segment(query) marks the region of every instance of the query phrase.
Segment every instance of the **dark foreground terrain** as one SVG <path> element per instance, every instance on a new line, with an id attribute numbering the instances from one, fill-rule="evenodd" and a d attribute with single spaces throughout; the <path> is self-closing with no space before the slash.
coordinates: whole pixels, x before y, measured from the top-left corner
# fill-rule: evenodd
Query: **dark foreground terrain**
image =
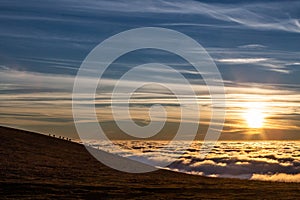
<path id="1" fill-rule="evenodd" d="M 8 128 L 0 127 L 0 199 L 157 199 L 266 199 L 300 199 L 300 184 L 294 183 L 282 183 L 214 178 L 208 178 L 184 174 L 161 170 L 149 173 L 141 174 L 132 174 L 120 172 L 106 167 L 91 156 L 82 145 L 75 143 L 39 134 Z"/>

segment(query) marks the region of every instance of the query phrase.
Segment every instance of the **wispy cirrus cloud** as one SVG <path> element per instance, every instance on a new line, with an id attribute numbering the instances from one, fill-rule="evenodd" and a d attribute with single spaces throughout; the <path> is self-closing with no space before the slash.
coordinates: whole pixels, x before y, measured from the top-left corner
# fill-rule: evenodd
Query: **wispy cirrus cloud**
<path id="1" fill-rule="evenodd" d="M 68 12 L 84 12 L 92 14 L 101 18 L 101 12 L 106 11 L 112 13 L 117 12 L 122 15 L 128 16 L 134 13 L 143 13 L 186 14 L 190 15 L 190 14 L 203 16 L 223 22 L 227 22 L 232 25 L 236 24 L 253 29 L 262 30 L 277 30 L 291 32 L 300 33 L 300 16 L 297 15 L 297 11 L 300 7 L 300 2 L 296 1 L 289 1 L 289 3 L 275 2 L 262 2 L 240 3 L 233 4 L 213 3 L 207 3 L 196 1 L 190 1 L 150 0 L 141 1 L 135 0 L 128 2 L 124 0 L 112 1 L 101 1 L 91 0 L 87 1 L 71 0 L 65 0 L 53 5 L 48 2 L 41 4 L 34 3 L 33 6 L 38 8 L 51 10 L 57 12 L 64 10 Z M 60 18 L 56 16 L 43 16 L 41 17 L 13 15 L 5 15 L 0 15 L 0 19 L 27 20 L 37 20 L 65 22 L 75 23 L 79 21 L 91 23 L 85 19 L 65 18 Z M 180 23 L 177 25 L 183 25 L 187 23 Z M 224 24 L 219 24 L 217 24 L 224 27 Z M 191 23 L 195 25 L 198 23 Z"/>
<path id="2" fill-rule="evenodd" d="M 220 3 L 216 4 L 211 3 L 211 4 L 195 1 L 170 1 L 164 0 L 156 1 L 152 0 L 142 1 L 131 1 L 129 5 L 126 1 L 120 0 L 122 1 L 103 1 L 99 2 L 95 1 L 90 1 L 86 4 L 81 3 L 78 1 L 74 1 L 73 9 L 94 10 L 94 11 L 98 10 L 115 11 L 125 13 L 143 12 L 144 13 L 157 13 L 180 14 L 188 14 L 201 15 L 225 22 L 228 22 L 242 25 L 246 27 L 254 29 L 273 30 L 277 30 L 300 33 L 300 27 L 299 16 L 294 16 L 290 13 L 295 13 L 296 10 L 300 8 L 300 3 L 296 1 L 291 1 L 287 4 L 283 4 L 279 2 L 253 3 L 223 4 Z"/>

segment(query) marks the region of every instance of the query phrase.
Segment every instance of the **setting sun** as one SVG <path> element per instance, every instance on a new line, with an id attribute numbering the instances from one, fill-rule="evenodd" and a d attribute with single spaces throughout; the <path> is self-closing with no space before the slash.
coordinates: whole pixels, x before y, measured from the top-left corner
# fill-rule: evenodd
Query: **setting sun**
<path id="1" fill-rule="evenodd" d="M 244 117 L 246 121 L 249 128 L 261 128 L 263 127 L 265 115 L 264 116 L 262 105 L 258 104 L 256 106 L 250 105 L 252 106 L 248 106 L 248 110 L 245 112 Z"/>

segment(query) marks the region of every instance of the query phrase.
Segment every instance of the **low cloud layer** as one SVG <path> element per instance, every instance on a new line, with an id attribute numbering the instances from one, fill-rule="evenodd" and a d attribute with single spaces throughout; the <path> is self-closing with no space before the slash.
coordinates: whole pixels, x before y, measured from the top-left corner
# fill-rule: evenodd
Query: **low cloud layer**
<path id="1" fill-rule="evenodd" d="M 187 173 L 211 177 L 225 177 L 245 179 L 286 182 L 299 182 L 300 170 L 300 160 L 299 156 L 300 150 L 300 142 L 277 142 L 273 141 L 265 142 L 218 142 L 205 159 L 200 158 L 199 151 L 202 143 L 194 142 L 190 147 L 186 149 L 188 142 L 176 142 L 172 148 L 163 149 L 168 142 L 158 141 L 117 141 L 113 143 L 121 148 L 121 150 L 117 150 L 111 145 L 103 141 L 91 140 L 85 140 L 81 142 L 100 149 L 146 163 L 150 163 L 157 162 L 157 166 L 163 166 L 166 162 L 175 161 L 166 167 L 167 169 L 179 172 Z"/>

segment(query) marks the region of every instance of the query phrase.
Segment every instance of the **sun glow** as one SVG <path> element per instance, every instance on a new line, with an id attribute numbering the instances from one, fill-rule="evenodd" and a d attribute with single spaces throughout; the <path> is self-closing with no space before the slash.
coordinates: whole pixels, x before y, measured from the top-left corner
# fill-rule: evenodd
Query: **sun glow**
<path id="1" fill-rule="evenodd" d="M 244 113 L 244 117 L 247 123 L 249 128 L 262 128 L 264 124 L 265 114 L 263 112 L 263 107 L 261 103 L 255 103 L 257 104 L 252 104 L 247 106 L 248 108 L 246 112 Z"/>

